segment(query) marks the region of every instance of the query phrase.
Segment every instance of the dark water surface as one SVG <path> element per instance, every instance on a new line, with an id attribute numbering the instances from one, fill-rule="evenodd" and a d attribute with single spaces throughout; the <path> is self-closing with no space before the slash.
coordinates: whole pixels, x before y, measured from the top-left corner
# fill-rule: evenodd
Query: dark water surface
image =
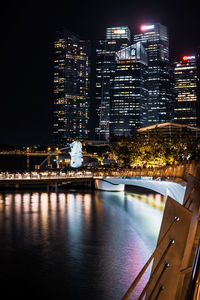
<path id="1" fill-rule="evenodd" d="M 31 171 L 35 170 L 35 165 L 39 165 L 40 164 L 45 160 L 46 156 L 37 156 L 17 155 L 12 155 L 6 154 L 8 155 L 0 155 L 0 171 L 8 171 L 12 172 L 17 171 Z"/>
<path id="2" fill-rule="evenodd" d="M 102 192 L 94 192 L 90 191 L 80 192 L 74 190 L 63 193 L 54 193 L 28 192 L 0 193 L 0 276 L 1 296 L 4 292 L 6 297 L 1 299 L 28 299 L 33 298 L 38 299 L 117 300 L 121 298 L 155 248 L 162 217 L 162 210 L 157 208 L 164 199 L 161 195 L 141 195 L 124 193 Z M 148 277 L 148 272 L 137 287 L 131 299 L 136 299 L 145 283 Z"/>

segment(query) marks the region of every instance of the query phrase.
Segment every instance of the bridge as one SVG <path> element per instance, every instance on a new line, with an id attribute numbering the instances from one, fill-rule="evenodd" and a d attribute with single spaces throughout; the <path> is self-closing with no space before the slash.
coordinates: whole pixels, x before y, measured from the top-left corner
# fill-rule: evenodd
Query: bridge
<path id="1" fill-rule="evenodd" d="M 68 184 L 86 184 L 90 186 L 94 186 L 95 179 L 101 180 L 105 177 L 98 174 L 89 172 L 82 173 L 78 172 L 73 174 L 63 172 L 58 173 L 54 172 L 29 172 L 22 174 L 19 173 L 17 174 L 0 173 L 0 187 L 10 188 L 8 187 L 17 188 L 28 186 L 32 187 L 35 186 L 42 186 L 53 187 L 57 189 Z M 182 204 L 185 191 L 185 183 L 178 183 L 171 181 L 167 180 L 163 181 L 159 180 L 154 180 L 148 177 L 146 178 L 141 177 L 140 179 L 130 178 L 126 178 L 113 176 L 111 177 L 107 177 L 106 180 L 110 185 L 110 190 L 112 190 L 112 184 L 123 184 L 126 186 L 132 186 L 141 187 L 159 193 L 165 197 L 169 196 L 171 197 Z"/>
<path id="2" fill-rule="evenodd" d="M 60 175 L 55 175 L 49 174 L 43 175 L 39 173 L 34 172 L 35 174 L 31 176 L 30 173 L 22 174 L 13 174 L 11 173 L 7 175 L 3 174 L 3 176 L 2 177 L 0 173 L 0 187 L 2 188 L 6 188 L 35 187 L 46 186 L 47 188 L 52 187 L 53 187 L 57 190 L 59 186 L 61 186 L 74 183 L 77 184 L 89 184 L 93 181 L 93 177 L 90 175 L 72 175 L 70 176 L 66 174 Z"/>
<path id="3" fill-rule="evenodd" d="M 158 180 L 146 177 L 148 178 L 144 179 L 141 177 L 140 179 L 126 178 L 127 179 L 121 178 L 107 178 L 106 181 L 107 181 L 114 184 L 122 184 L 134 186 L 144 188 L 158 193 L 166 197 L 169 196 L 175 200 L 180 203 L 184 203 L 183 202 L 186 186 L 187 185 L 183 182 L 181 183 L 177 183 L 172 181 L 166 180 Z"/>

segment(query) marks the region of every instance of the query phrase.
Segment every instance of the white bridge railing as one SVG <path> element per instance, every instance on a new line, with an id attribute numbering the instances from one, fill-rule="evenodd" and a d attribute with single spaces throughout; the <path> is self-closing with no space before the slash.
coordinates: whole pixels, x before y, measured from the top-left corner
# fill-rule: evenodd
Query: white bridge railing
<path id="1" fill-rule="evenodd" d="M 0 175 L 0 180 L 32 180 L 37 179 L 35 180 L 42 179 L 55 179 L 70 178 L 74 177 L 75 178 L 80 177 L 87 178 L 85 177 L 90 177 L 94 176 L 92 172 L 89 172 L 85 171 L 87 172 L 31 172 L 17 173 L 1 172 Z"/>

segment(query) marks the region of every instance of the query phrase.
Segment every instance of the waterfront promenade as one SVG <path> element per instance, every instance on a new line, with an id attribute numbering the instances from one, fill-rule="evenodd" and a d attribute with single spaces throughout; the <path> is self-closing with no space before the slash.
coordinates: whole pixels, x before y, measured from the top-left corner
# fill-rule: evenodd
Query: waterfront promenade
<path id="1" fill-rule="evenodd" d="M 15 173 L 9 173 L 5 172 L 0 174 L 0 187 L 4 187 L 8 188 L 11 187 L 18 188 L 26 186 L 42 186 L 53 187 L 57 190 L 58 186 L 59 187 L 65 186 L 69 184 L 81 184 L 86 185 L 90 187 L 94 186 L 95 179 L 101 179 L 105 178 L 105 174 L 98 172 L 84 172 L 37 172 Z M 151 177 L 140 177 L 142 178 L 119 176 L 113 175 L 109 177 L 106 177 L 108 182 L 112 184 L 124 184 L 127 186 L 132 186 L 144 188 L 158 193 L 166 197 L 169 196 L 171 197 L 180 203 L 184 202 L 183 201 L 185 190 L 185 185 L 183 182 L 179 183 L 173 182 L 173 179 L 169 180 L 154 179 Z"/>
<path id="2" fill-rule="evenodd" d="M 160 170 L 139 170 L 141 173 L 147 171 L 145 175 L 149 175 L 157 171 L 157 176 L 151 176 L 142 177 L 135 173 L 138 170 L 110 170 L 100 171 L 55 172 L 51 171 L 39 172 L 11 173 L 5 172 L 0 172 L 0 185 L 9 189 L 11 186 L 15 188 L 25 185 L 29 186 L 32 185 L 38 186 L 41 184 L 54 187 L 56 192 L 59 186 L 68 184 L 72 186 L 72 183 L 84 184 L 94 182 L 98 177 L 98 180 L 106 177 L 106 181 L 117 184 L 131 185 L 152 190 L 168 197 L 166 203 L 157 246 L 155 250 L 141 271 L 127 290 L 122 299 L 125 300 L 129 298 L 142 275 L 153 258 L 154 260 L 151 276 L 141 295 L 138 299 L 143 299 L 144 293 L 158 295 L 162 292 L 162 300 L 174 299 L 179 300 L 185 299 L 186 292 L 192 292 L 200 289 L 199 285 L 194 286 L 194 289 L 188 289 L 190 283 L 195 276 L 199 276 L 199 272 L 192 272 L 192 267 L 197 259 L 195 255 L 199 239 L 199 190 L 200 184 L 198 178 L 188 174 L 192 173 L 198 175 L 199 170 L 196 164 L 178 166 L 176 169 L 171 167 Z M 186 190 L 181 172 L 186 176 L 187 180 Z M 170 169 L 175 176 L 169 178 Z M 158 289 L 159 285 L 166 288 Z M 163 270 L 159 271 L 164 263 Z M 158 177 L 162 173 L 164 177 Z M 198 299 L 191 297 L 187 299 Z M 156 273 L 156 281 L 154 280 Z"/>

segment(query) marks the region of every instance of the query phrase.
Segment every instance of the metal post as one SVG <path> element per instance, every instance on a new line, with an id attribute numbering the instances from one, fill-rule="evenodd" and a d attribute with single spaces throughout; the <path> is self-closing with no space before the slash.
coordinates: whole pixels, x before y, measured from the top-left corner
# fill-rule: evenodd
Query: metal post
<path id="1" fill-rule="evenodd" d="M 58 183 L 56 183 L 55 186 L 55 191 L 57 195 L 58 189 Z"/>
<path id="2" fill-rule="evenodd" d="M 27 161 L 26 159 L 27 165 L 27 171 L 31 170 L 30 169 L 30 157 L 27 153 Z"/>
<path id="3" fill-rule="evenodd" d="M 193 267 L 191 275 L 190 281 L 185 299 L 186 300 L 199 300 L 200 298 L 200 239 L 199 242 L 196 252 L 195 259 L 193 265 Z"/>

